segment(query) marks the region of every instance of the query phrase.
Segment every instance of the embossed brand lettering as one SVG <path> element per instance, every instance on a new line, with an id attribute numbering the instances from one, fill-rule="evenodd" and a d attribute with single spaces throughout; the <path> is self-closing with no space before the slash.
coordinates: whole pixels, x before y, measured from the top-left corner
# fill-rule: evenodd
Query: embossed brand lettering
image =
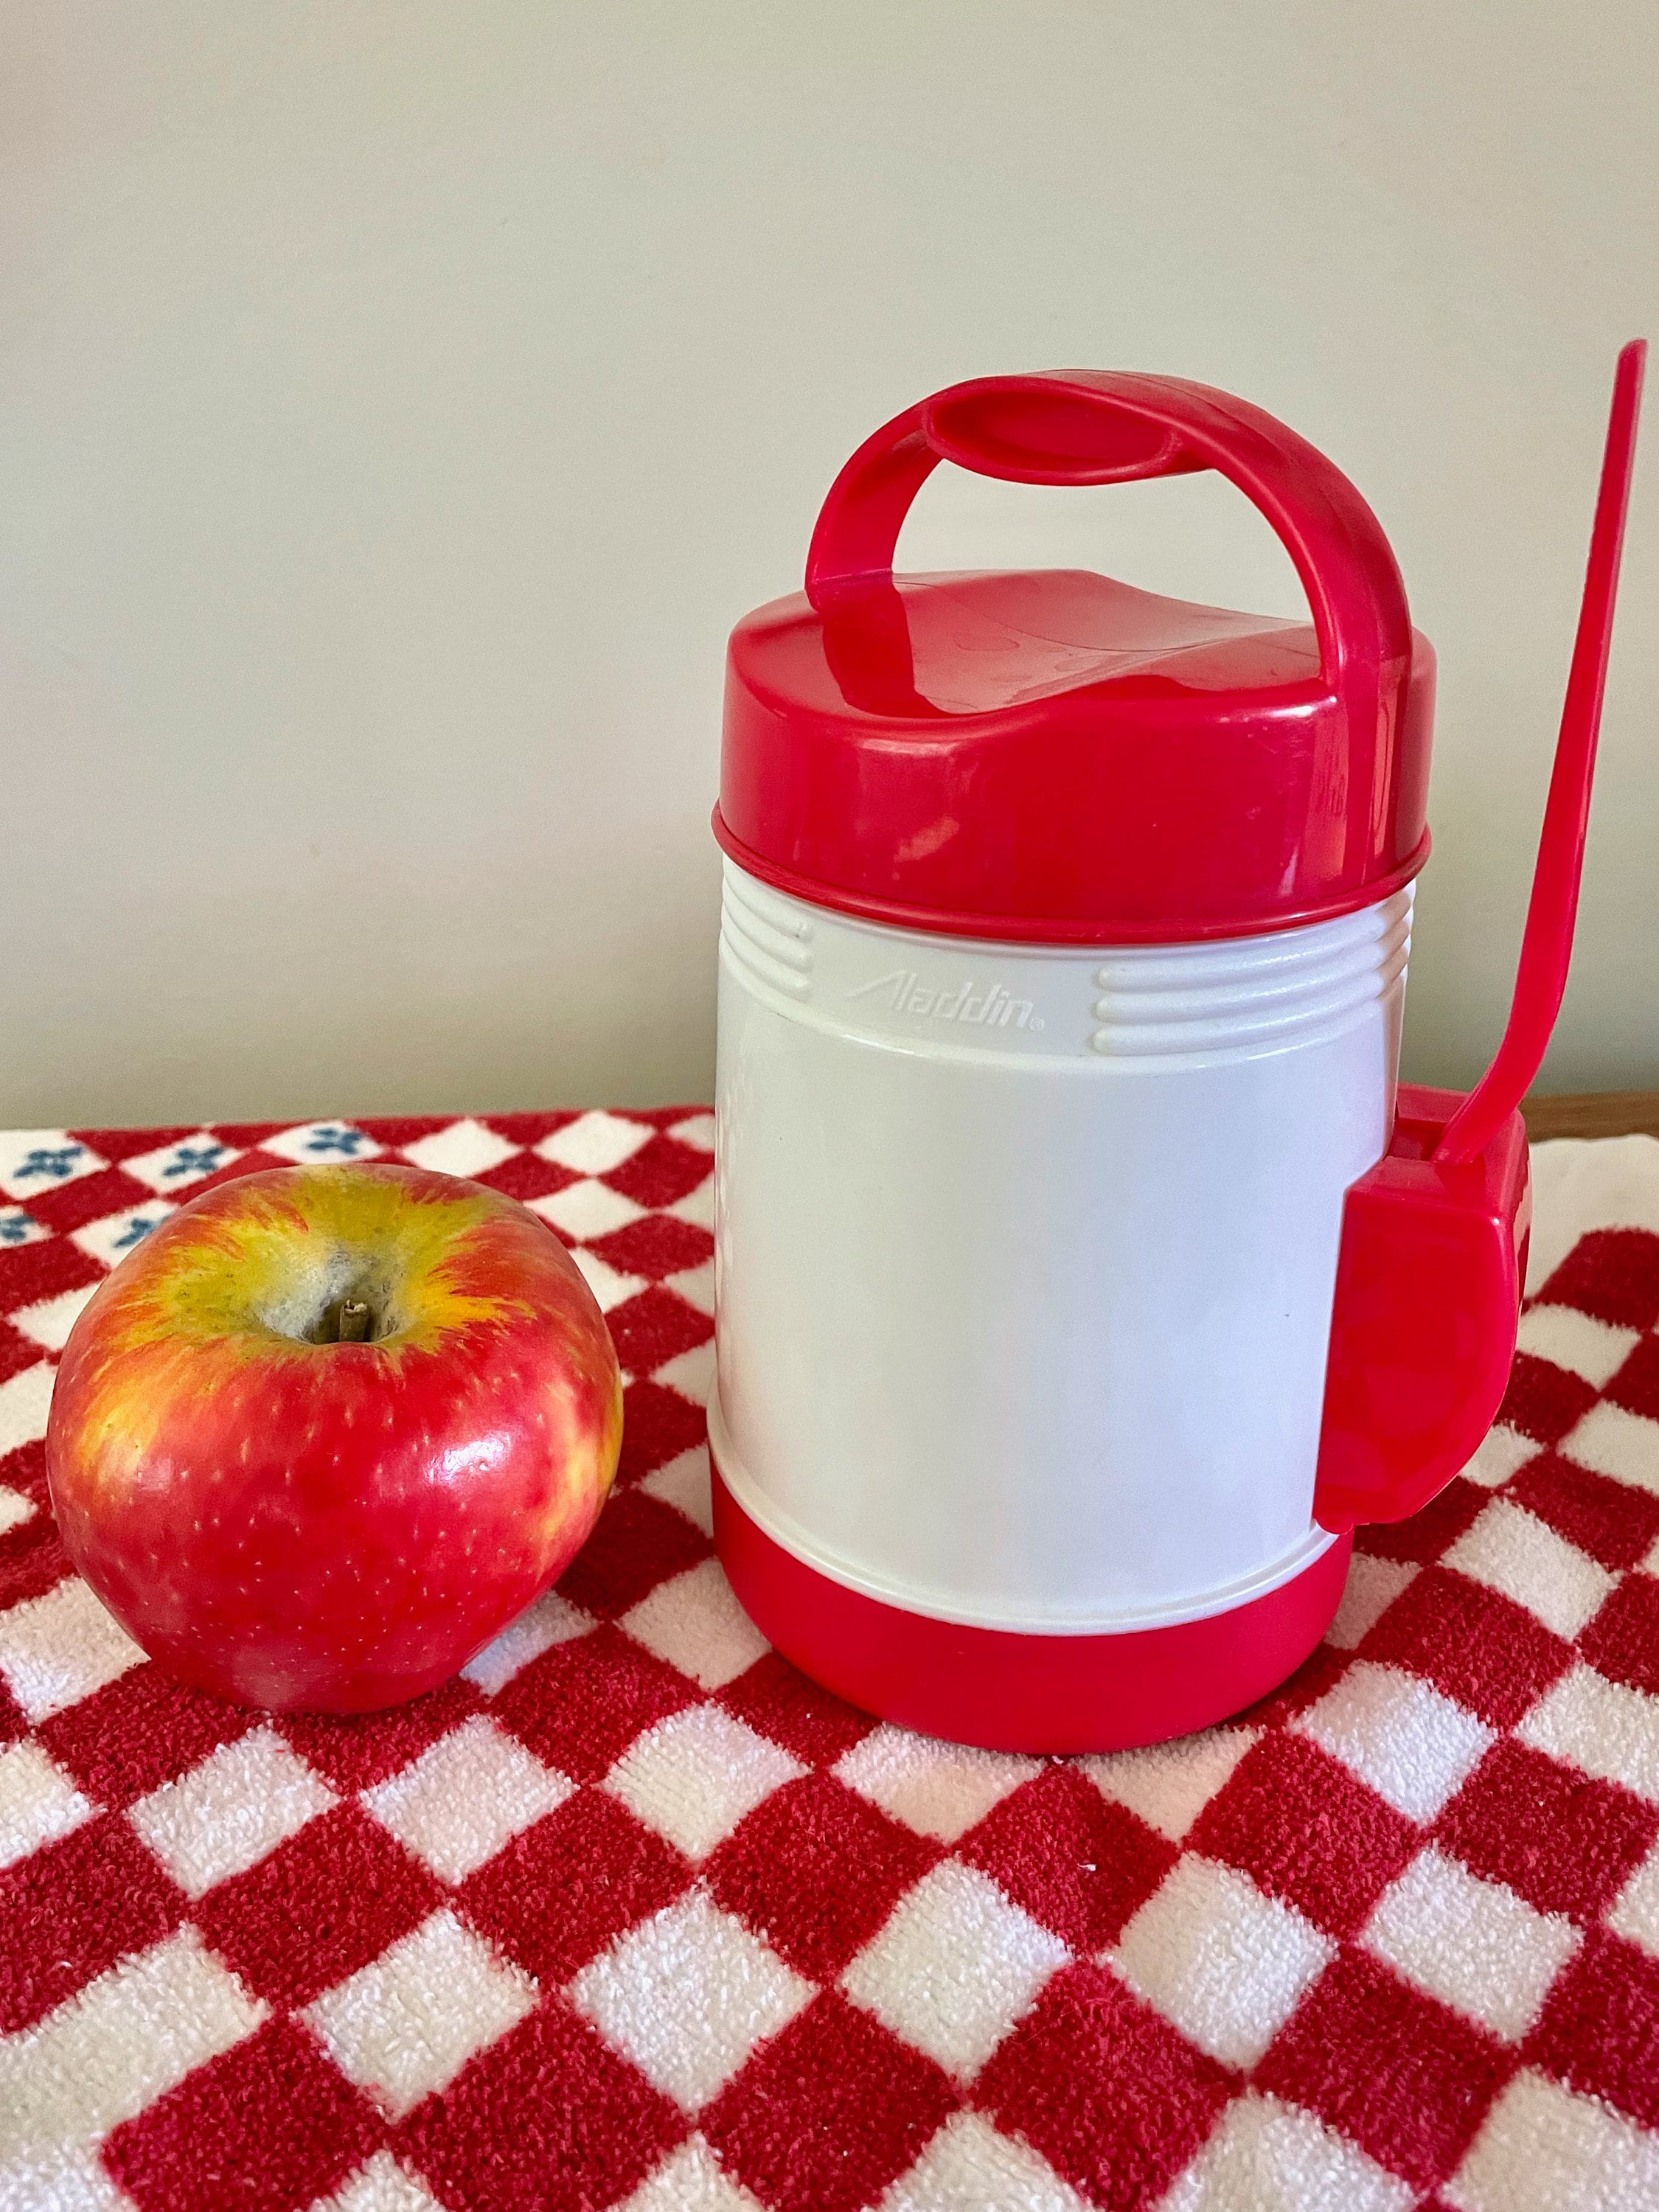
<path id="1" fill-rule="evenodd" d="M 954 987 L 928 988 L 915 970 L 900 967 L 848 991 L 848 998 L 884 997 L 895 1012 L 966 1025 L 1039 1031 L 1045 1026 L 1031 1001 L 1013 997 L 999 984 L 982 988 L 971 979 Z"/>

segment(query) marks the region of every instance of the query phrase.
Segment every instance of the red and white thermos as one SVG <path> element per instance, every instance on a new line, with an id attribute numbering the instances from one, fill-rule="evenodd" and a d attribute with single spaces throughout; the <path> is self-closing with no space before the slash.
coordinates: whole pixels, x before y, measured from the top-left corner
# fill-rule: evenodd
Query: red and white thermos
<path id="1" fill-rule="evenodd" d="M 1640 380 L 1641 347 L 1621 356 L 1585 598 L 1510 1032 L 1471 1097 L 1396 1085 L 1414 878 L 1423 864 L 1435 668 L 1376 516 L 1332 462 L 1262 410 L 1212 389 L 1159 376 L 1070 372 L 977 380 L 933 395 L 871 437 L 832 486 L 811 542 L 805 592 L 757 610 L 732 635 L 716 834 L 725 854 L 717 1101 L 717 1379 L 709 1413 L 717 1546 L 739 1599 L 782 1653 L 859 1706 L 937 1735 L 1021 1751 L 1109 1750 L 1194 1729 L 1259 1698 L 1308 1656 L 1338 1606 L 1356 1522 L 1413 1512 L 1471 1457 L 1496 1412 L 1513 1354 L 1528 1217 L 1528 1152 L 1516 1105 L 1547 1041 L 1566 973 Z M 1000 479 L 1066 486 L 1217 469 L 1266 515 L 1297 564 L 1312 622 L 1273 620 L 1161 599 L 1085 571 L 895 576 L 891 555 L 911 500 L 940 459 Z"/>

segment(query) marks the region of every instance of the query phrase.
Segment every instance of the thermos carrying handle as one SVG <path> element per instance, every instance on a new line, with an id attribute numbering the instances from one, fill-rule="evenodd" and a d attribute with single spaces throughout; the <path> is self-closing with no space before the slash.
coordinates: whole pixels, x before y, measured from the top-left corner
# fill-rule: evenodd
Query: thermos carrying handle
<path id="1" fill-rule="evenodd" d="M 1508 1027 L 1491 1067 L 1469 1097 L 1401 1085 L 1389 1152 L 1346 1194 L 1313 1517 L 1337 1533 L 1361 1522 L 1394 1521 L 1418 1510 L 1469 1462 L 1497 1414 L 1510 1378 L 1525 1275 L 1530 1197 L 1527 1137 L 1518 1107 L 1543 1057 L 1564 992 L 1572 941 L 1646 349 L 1640 340 L 1624 347 L 1619 359 L 1581 611 Z"/>
<path id="2" fill-rule="evenodd" d="M 921 487 L 942 459 L 999 480 L 1066 486 L 1128 482 L 1213 469 L 1233 483 L 1267 518 L 1291 556 L 1310 601 L 1325 680 L 1358 728 L 1375 727 L 1382 668 L 1409 656 L 1412 634 L 1403 584 L 1378 520 L 1353 485 L 1318 450 L 1267 413 L 1226 393 L 1184 380 L 1121 372 L 1053 371 L 966 380 L 926 398 L 878 430 L 847 462 L 826 496 L 808 552 L 805 592 L 820 615 L 847 615 L 861 599 L 878 621 L 880 601 L 891 591 L 893 556 L 902 522 Z"/>

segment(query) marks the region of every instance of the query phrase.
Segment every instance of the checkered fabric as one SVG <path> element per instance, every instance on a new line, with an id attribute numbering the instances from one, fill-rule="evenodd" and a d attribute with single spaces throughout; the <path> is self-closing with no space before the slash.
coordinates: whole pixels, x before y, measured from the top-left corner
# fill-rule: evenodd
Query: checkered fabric
<path id="1" fill-rule="evenodd" d="M 711 1554 L 702 1415 L 711 1334 L 711 1117 L 678 1109 L 0 1136 L 0 2205 L 8 2212 L 1056 2212 L 1159 2205 L 1174 2211 L 1522 2212 L 1659 2206 L 1659 1145 L 1543 1147 L 1533 1297 L 1504 1419 L 1468 1472 L 1413 1522 L 1366 1532 L 1330 1639 L 1284 1690 L 1231 1725 L 1148 1753 L 1052 1761 L 964 1751 L 878 1725 L 811 1686 L 769 1651 L 734 1602 Z M 182 1690 L 147 1663 L 67 1566 L 46 1505 L 42 1447 L 55 1356 L 96 1282 L 175 1202 L 221 1178 L 283 1161 L 394 1157 L 478 1178 L 531 1204 L 571 1245 L 608 1316 L 628 1381 L 623 1470 L 594 1539 L 562 1581 L 445 1688 L 404 1710 L 358 1721 L 265 1718 Z"/>

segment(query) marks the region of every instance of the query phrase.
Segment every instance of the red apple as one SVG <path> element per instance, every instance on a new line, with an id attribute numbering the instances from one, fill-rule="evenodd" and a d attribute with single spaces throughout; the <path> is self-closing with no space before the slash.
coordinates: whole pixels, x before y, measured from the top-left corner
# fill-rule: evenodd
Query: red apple
<path id="1" fill-rule="evenodd" d="M 52 1501 L 70 1558 L 124 1626 L 154 1658 L 182 1679 L 222 1697 L 275 1710 L 366 1711 L 410 1698 L 447 1679 L 561 1572 L 591 1530 L 615 1472 L 622 1428 L 620 1375 L 604 1321 L 582 1277 L 550 1229 L 516 1201 L 475 1184 L 409 1167 L 376 1164 L 274 1170 L 218 1186 L 167 1219 L 100 1285 L 75 1324 L 58 1376 L 46 1443 Z"/>

